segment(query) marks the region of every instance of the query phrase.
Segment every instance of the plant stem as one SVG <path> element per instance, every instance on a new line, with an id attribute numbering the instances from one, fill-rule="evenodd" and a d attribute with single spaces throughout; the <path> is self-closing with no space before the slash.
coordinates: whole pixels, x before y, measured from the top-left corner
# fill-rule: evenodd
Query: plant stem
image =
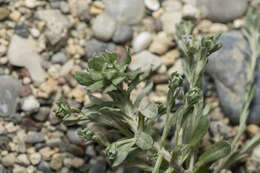
<path id="1" fill-rule="evenodd" d="M 165 122 L 164 124 L 165 124 L 162 136 L 160 140 L 160 144 L 159 142 L 160 149 L 162 149 L 164 147 L 166 138 L 167 138 L 170 126 L 170 120 L 169 122 L 170 116 L 170 107 L 167 107 L 167 110 Z M 153 172 L 154 173 L 159 173 L 159 171 L 163 158 L 162 153 L 159 153 L 159 155 L 156 162 Z"/>

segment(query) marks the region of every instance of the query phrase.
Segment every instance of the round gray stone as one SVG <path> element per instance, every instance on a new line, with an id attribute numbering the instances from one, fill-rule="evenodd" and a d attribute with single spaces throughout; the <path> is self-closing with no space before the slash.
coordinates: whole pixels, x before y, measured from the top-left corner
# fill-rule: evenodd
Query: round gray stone
<path id="1" fill-rule="evenodd" d="M 118 26 L 113 36 L 113 42 L 121 44 L 122 43 L 124 43 L 132 39 L 133 34 L 133 30 L 130 26 L 126 25 L 122 25 Z"/>

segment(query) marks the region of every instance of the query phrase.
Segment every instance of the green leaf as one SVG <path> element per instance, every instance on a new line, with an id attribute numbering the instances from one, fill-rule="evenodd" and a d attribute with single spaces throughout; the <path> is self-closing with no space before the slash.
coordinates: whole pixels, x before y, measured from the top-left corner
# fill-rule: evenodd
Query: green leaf
<path id="1" fill-rule="evenodd" d="M 150 150 L 148 149 L 152 148 L 153 144 L 153 138 L 149 135 L 144 132 L 138 132 L 136 135 L 136 145 L 143 150 Z"/>
<path id="2" fill-rule="evenodd" d="M 105 85 L 103 80 L 96 82 L 93 84 L 89 86 L 87 86 L 87 89 L 91 91 L 93 91 L 103 88 L 104 86 Z"/>
<path id="3" fill-rule="evenodd" d="M 145 117 L 150 118 L 155 118 L 158 114 L 158 108 L 157 104 L 153 103 L 148 103 L 143 109 L 142 107 L 140 111 Z"/>
<path id="4" fill-rule="evenodd" d="M 106 63 L 106 58 L 102 56 L 96 56 L 88 61 L 88 65 L 89 69 L 96 71 L 102 71 L 103 68 L 105 63 Z"/>
<path id="5" fill-rule="evenodd" d="M 112 80 L 112 83 L 115 85 L 117 85 L 121 83 L 125 80 L 126 77 L 125 76 L 122 76 L 118 77 Z"/>
<path id="6" fill-rule="evenodd" d="M 209 149 L 202 154 L 199 158 L 198 162 L 195 165 L 194 170 L 195 170 L 194 172 L 198 171 L 202 166 L 209 164 L 222 158 L 228 155 L 231 151 L 231 149 L 230 144 L 224 141 L 220 141 L 209 147 Z"/>
<path id="7" fill-rule="evenodd" d="M 126 56 L 121 64 L 122 65 L 129 65 L 131 63 L 131 59 L 130 50 L 129 48 L 126 48 Z"/>
<path id="8" fill-rule="evenodd" d="M 106 93 L 116 90 L 118 89 L 112 84 L 109 85 L 109 86 L 105 88 L 103 92 Z"/>
<path id="9" fill-rule="evenodd" d="M 90 71 L 90 76 L 93 81 L 98 81 L 103 79 L 103 76 L 101 72 L 93 71 L 91 73 Z"/>
<path id="10" fill-rule="evenodd" d="M 206 134 L 208 132 L 209 124 L 210 124 L 209 120 L 207 116 L 202 116 L 199 121 L 199 122 L 192 133 L 190 134 L 192 134 L 191 139 L 189 142 L 190 145 L 195 146 L 197 145 Z"/>
<path id="11" fill-rule="evenodd" d="M 79 84 L 87 86 L 91 85 L 94 81 L 92 80 L 91 75 L 87 72 L 76 72 L 74 76 L 75 76 L 75 78 Z"/>
<path id="12" fill-rule="evenodd" d="M 152 82 L 148 82 L 146 86 L 145 86 L 136 99 L 135 103 L 133 104 L 138 108 L 142 100 L 151 90 L 153 86 L 153 83 Z"/>

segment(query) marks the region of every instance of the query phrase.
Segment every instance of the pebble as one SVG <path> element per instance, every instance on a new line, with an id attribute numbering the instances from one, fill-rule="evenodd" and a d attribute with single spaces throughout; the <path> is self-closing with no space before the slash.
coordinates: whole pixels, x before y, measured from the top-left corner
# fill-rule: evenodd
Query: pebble
<path id="1" fill-rule="evenodd" d="M 104 2 L 105 8 L 105 12 L 111 16 L 120 23 L 123 24 L 136 24 L 140 22 L 144 16 L 145 12 L 145 5 L 143 0 L 142 1 L 138 0 L 130 0 L 132 1 L 126 0 L 105 0 Z"/>
<path id="2" fill-rule="evenodd" d="M 61 154 L 57 153 L 53 155 L 50 163 L 50 167 L 55 170 L 57 170 L 61 169 L 63 162 L 64 156 Z"/>
<path id="3" fill-rule="evenodd" d="M 59 52 L 55 54 L 51 57 L 51 62 L 53 63 L 64 64 L 67 60 L 68 58 L 66 54 L 62 52 Z"/>
<path id="4" fill-rule="evenodd" d="M 10 18 L 11 19 L 16 22 L 20 22 L 19 21 L 21 17 L 21 13 L 19 11 L 15 10 L 16 11 L 12 11 L 9 16 Z"/>
<path id="5" fill-rule="evenodd" d="M 18 155 L 17 159 L 17 163 L 21 164 L 25 166 L 31 165 L 30 164 L 30 162 L 26 154 L 22 154 Z"/>
<path id="6" fill-rule="evenodd" d="M 257 145 L 253 150 L 252 154 L 252 158 L 254 158 L 254 159 L 259 161 L 260 159 L 260 145 Z"/>
<path id="7" fill-rule="evenodd" d="M 106 163 L 102 161 L 103 162 L 100 161 L 90 167 L 89 172 L 90 173 L 105 173 L 106 171 Z"/>
<path id="8" fill-rule="evenodd" d="M 249 135 L 252 137 L 256 135 L 260 132 L 259 126 L 258 126 L 254 124 L 249 124 L 251 125 L 248 125 L 246 129 Z"/>
<path id="9" fill-rule="evenodd" d="M 197 3 L 197 7 L 199 7 L 201 9 L 202 13 L 202 15 L 206 17 L 208 19 L 214 22 L 229 22 L 234 20 L 235 19 L 240 17 L 246 13 L 248 6 L 248 0 L 202 0 L 198 0 Z"/>
<path id="10" fill-rule="evenodd" d="M 0 21 L 2 21 L 8 18 L 10 11 L 6 8 L 0 8 Z"/>
<path id="11" fill-rule="evenodd" d="M 15 30 L 16 34 L 24 38 L 28 38 L 29 34 L 30 34 L 28 28 L 28 26 L 24 23 L 19 23 L 21 24 L 17 24 L 15 27 Z"/>
<path id="12" fill-rule="evenodd" d="M 164 55 L 163 55 L 161 59 L 162 59 L 163 64 L 167 65 L 165 66 L 170 66 L 174 64 L 175 60 L 180 56 L 180 54 L 178 50 L 179 49 L 175 49 L 171 50 Z"/>
<path id="13" fill-rule="evenodd" d="M 34 115 L 33 114 L 33 118 L 37 120 L 37 121 L 41 121 L 42 122 L 46 121 L 50 113 L 50 108 L 45 106 L 44 107 L 40 107 L 38 113 Z"/>
<path id="14" fill-rule="evenodd" d="M 70 12 L 70 10 L 69 6 L 67 2 L 61 1 L 60 6 L 61 11 L 66 14 Z"/>
<path id="15" fill-rule="evenodd" d="M 0 45 L 0 56 L 1 56 L 5 55 L 7 51 L 7 47 L 3 45 Z M 1 57 L 1 59 L 2 59 L 2 58 Z"/>
<path id="16" fill-rule="evenodd" d="M 98 54 L 106 50 L 113 51 L 115 47 L 116 46 L 112 43 L 108 43 L 102 42 L 94 39 L 90 39 L 92 40 L 87 41 L 85 45 L 85 49 L 86 55 L 88 59 L 93 57 L 93 56 Z"/>
<path id="17" fill-rule="evenodd" d="M 26 67 L 28 70 L 33 80 L 40 83 L 44 81 L 45 79 L 45 73 L 41 65 L 41 59 L 38 53 L 37 54 L 37 49 L 36 42 L 31 38 L 25 39 L 19 36 L 15 35 L 11 38 L 11 42 L 8 50 L 8 54 L 9 62 L 13 65 L 17 66 Z"/>
<path id="18" fill-rule="evenodd" d="M 183 66 L 184 60 L 182 59 L 177 59 L 174 63 L 174 64 L 168 71 L 169 76 L 172 76 L 170 75 L 174 72 L 178 72 L 180 74 L 184 74 L 184 71 Z"/>
<path id="19" fill-rule="evenodd" d="M 29 156 L 30 162 L 31 160 L 32 165 L 38 165 L 36 164 L 40 163 L 41 159 L 41 154 L 37 153 L 33 153 Z"/>
<path id="20" fill-rule="evenodd" d="M 149 48 L 149 52 L 150 50 L 153 54 L 154 53 L 161 55 L 167 52 L 170 47 L 174 45 L 171 39 L 169 39 L 169 38 L 165 32 L 161 32 L 159 33 L 153 38 L 153 42 L 151 44 Z"/>
<path id="21" fill-rule="evenodd" d="M 132 61 L 130 65 L 129 64 L 129 69 L 131 70 L 135 70 L 139 68 L 140 68 L 142 72 L 147 71 L 152 65 L 152 69 L 153 71 L 160 67 L 160 66 L 162 63 L 162 62 L 161 58 L 155 55 L 148 51 L 145 50 L 141 52 L 133 55 L 132 57 Z"/>
<path id="22" fill-rule="evenodd" d="M 35 97 L 31 95 L 31 96 L 26 97 L 23 102 L 22 105 L 22 110 L 26 112 L 31 113 L 38 112 L 38 111 L 40 107 L 40 103 L 39 102 Z"/>
<path id="23" fill-rule="evenodd" d="M 43 20 L 46 24 L 45 34 L 48 39 L 52 45 L 56 44 L 57 43 L 62 39 L 66 38 L 68 31 L 71 25 L 69 21 L 66 16 L 62 15 L 60 11 L 58 10 L 48 9 L 46 10 L 40 10 L 36 12 L 36 16 L 41 20 Z"/>
<path id="24" fill-rule="evenodd" d="M 159 9 L 160 8 L 160 4 L 159 0 L 144 0 L 144 2 L 146 6 L 149 10 L 155 11 Z"/>
<path id="25" fill-rule="evenodd" d="M 128 25 L 119 25 L 116 30 L 113 36 L 113 39 L 112 37 L 113 42 L 120 44 L 124 43 L 132 39 L 133 35 L 133 29 Z"/>
<path id="26" fill-rule="evenodd" d="M 49 162 L 43 161 L 42 160 L 38 166 L 38 169 L 43 172 L 46 173 L 53 173 L 48 163 Z"/>
<path id="27" fill-rule="evenodd" d="M 27 173 L 28 172 L 26 168 L 21 166 L 15 165 L 14 166 L 13 173 L 25 173 L 26 172 Z"/>
<path id="28" fill-rule="evenodd" d="M 40 35 L 40 31 L 36 28 L 32 28 L 30 31 L 31 35 L 36 38 L 38 38 Z"/>
<path id="29" fill-rule="evenodd" d="M 77 129 L 73 128 L 74 129 L 69 129 L 67 132 L 67 136 L 70 141 L 72 144 L 76 144 L 79 145 L 83 143 L 83 140 L 79 137 Z"/>
<path id="30" fill-rule="evenodd" d="M 139 52 L 145 49 L 149 46 L 152 41 L 153 38 L 151 33 L 147 32 L 143 32 L 139 34 L 134 38 L 134 40 L 132 42 L 132 47 L 134 51 L 135 52 Z"/>
<path id="31" fill-rule="evenodd" d="M 29 132 L 25 138 L 25 142 L 31 144 L 33 144 L 43 142 L 45 141 L 44 136 L 44 134 L 40 132 L 29 131 Z"/>
<path id="32" fill-rule="evenodd" d="M 5 81 L 0 83 L 0 96 L 1 94 L 0 101 L 0 115 L 5 117 L 10 116 L 14 114 L 16 110 L 16 100 L 19 94 L 19 92 L 22 86 L 19 80 L 16 79 L 11 76 L 0 76 L 0 81 Z"/>
<path id="33" fill-rule="evenodd" d="M 92 29 L 96 38 L 101 39 L 99 40 L 107 41 L 111 39 L 116 29 L 116 21 L 111 17 L 107 14 L 106 13 L 102 13 L 95 18 L 93 22 Z"/>
<path id="34" fill-rule="evenodd" d="M 40 2 L 37 0 L 25 0 L 25 6 L 29 8 L 34 8 L 38 6 L 39 4 L 40 6 Z"/>
<path id="35" fill-rule="evenodd" d="M 185 4 L 183 8 L 183 17 L 187 18 L 191 18 L 198 19 L 200 16 L 200 11 L 193 5 L 189 4 Z"/>
<path id="36" fill-rule="evenodd" d="M 57 147 L 56 149 L 52 149 L 49 147 L 45 147 L 41 149 L 40 149 L 39 153 L 42 155 L 42 159 L 45 160 L 51 160 L 51 156 L 55 154 L 56 152 L 57 154 Z"/>
<path id="37" fill-rule="evenodd" d="M 16 160 L 16 155 L 14 153 L 11 153 L 7 154 L 8 155 L 2 157 L 1 161 L 3 165 L 8 167 L 9 166 L 13 166 L 15 164 Z"/>
<path id="38" fill-rule="evenodd" d="M 84 159 L 76 157 L 74 157 L 71 162 L 72 162 L 71 165 L 72 163 L 72 167 L 76 168 L 80 168 L 85 162 Z"/>
<path id="39" fill-rule="evenodd" d="M 170 35 L 172 37 L 176 30 L 176 24 L 177 24 L 181 21 L 182 17 L 182 14 L 179 12 L 166 12 L 161 16 L 161 20 L 163 27 L 163 31 Z"/>
<path id="40" fill-rule="evenodd" d="M 227 31 L 228 31 L 228 26 L 224 24 L 218 23 L 214 23 L 210 26 L 209 31 L 209 32 L 214 34 L 219 33 L 223 33 Z"/>
<path id="41" fill-rule="evenodd" d="M 88 0 L 70 0 L 68 1 L 70 10 L 72 15 L 75 16 L 76 16 L 81 20 L 86 20 L 90 19 L 90 6 L 89 8 L 90 1 Z"/>

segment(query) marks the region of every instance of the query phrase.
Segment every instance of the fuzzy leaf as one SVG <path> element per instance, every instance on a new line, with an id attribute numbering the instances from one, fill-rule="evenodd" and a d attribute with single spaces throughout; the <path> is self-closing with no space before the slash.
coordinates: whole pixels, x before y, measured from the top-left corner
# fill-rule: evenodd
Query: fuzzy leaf
<path id="1" fill-rule="evenodd" d="M 143 89 L 140 93 L 136 99 L 135 103 L 133 104 L 138 108 L 142 100 L 151 90 L 153 86 L 153 84 L 154 83 L 150 82 L 144 87 L 146 88 L 143 88 Z"/>
<path id="2" fill-rule="evenodd" d="M 143 109 L 142 107 L 140 111 L 145 117 L 150 118 L 155 118 L 158 114 L 158 108 L 157 104 L 153 103 L 148 103 Z"/>
<path id="3" fill-rule="evenodd" d="M 75 78 L 79 84 L 87 86 L 91 85 L 94 81 L 92 80 L 91 75 L 87 72 L 76 72 L 74 76 L 75 76 Z"/>
<path id="4" fill-rule="evenodd" d="M 151 148 L 152 148 L 153 144 L 153 138 L 149 135 L 144 132 L 138 132 L 136 136 L 136 145 L 143 150 L 147 150 Z"/>
<path id="5" fill-rule="evenodd" d="M 101 80 L 101 81 L 96 82 L 93 84 L 87 87 L 88 90 L 93 91 L 100 89 L 104 87 L 104 81 Z"/>
<path id="6" fill-rule="evenodd" d="M 195 172 L 201 168 L 203 166 L 220 159 L 228 155 L 231 151 L 231 145 L 224 141 L 220 141 L 209 147 L 209 149 L 202 154 L 199 158 L 198 162 L 196 163 L 194 169 L 195 169 L 194 173 Z"/>

